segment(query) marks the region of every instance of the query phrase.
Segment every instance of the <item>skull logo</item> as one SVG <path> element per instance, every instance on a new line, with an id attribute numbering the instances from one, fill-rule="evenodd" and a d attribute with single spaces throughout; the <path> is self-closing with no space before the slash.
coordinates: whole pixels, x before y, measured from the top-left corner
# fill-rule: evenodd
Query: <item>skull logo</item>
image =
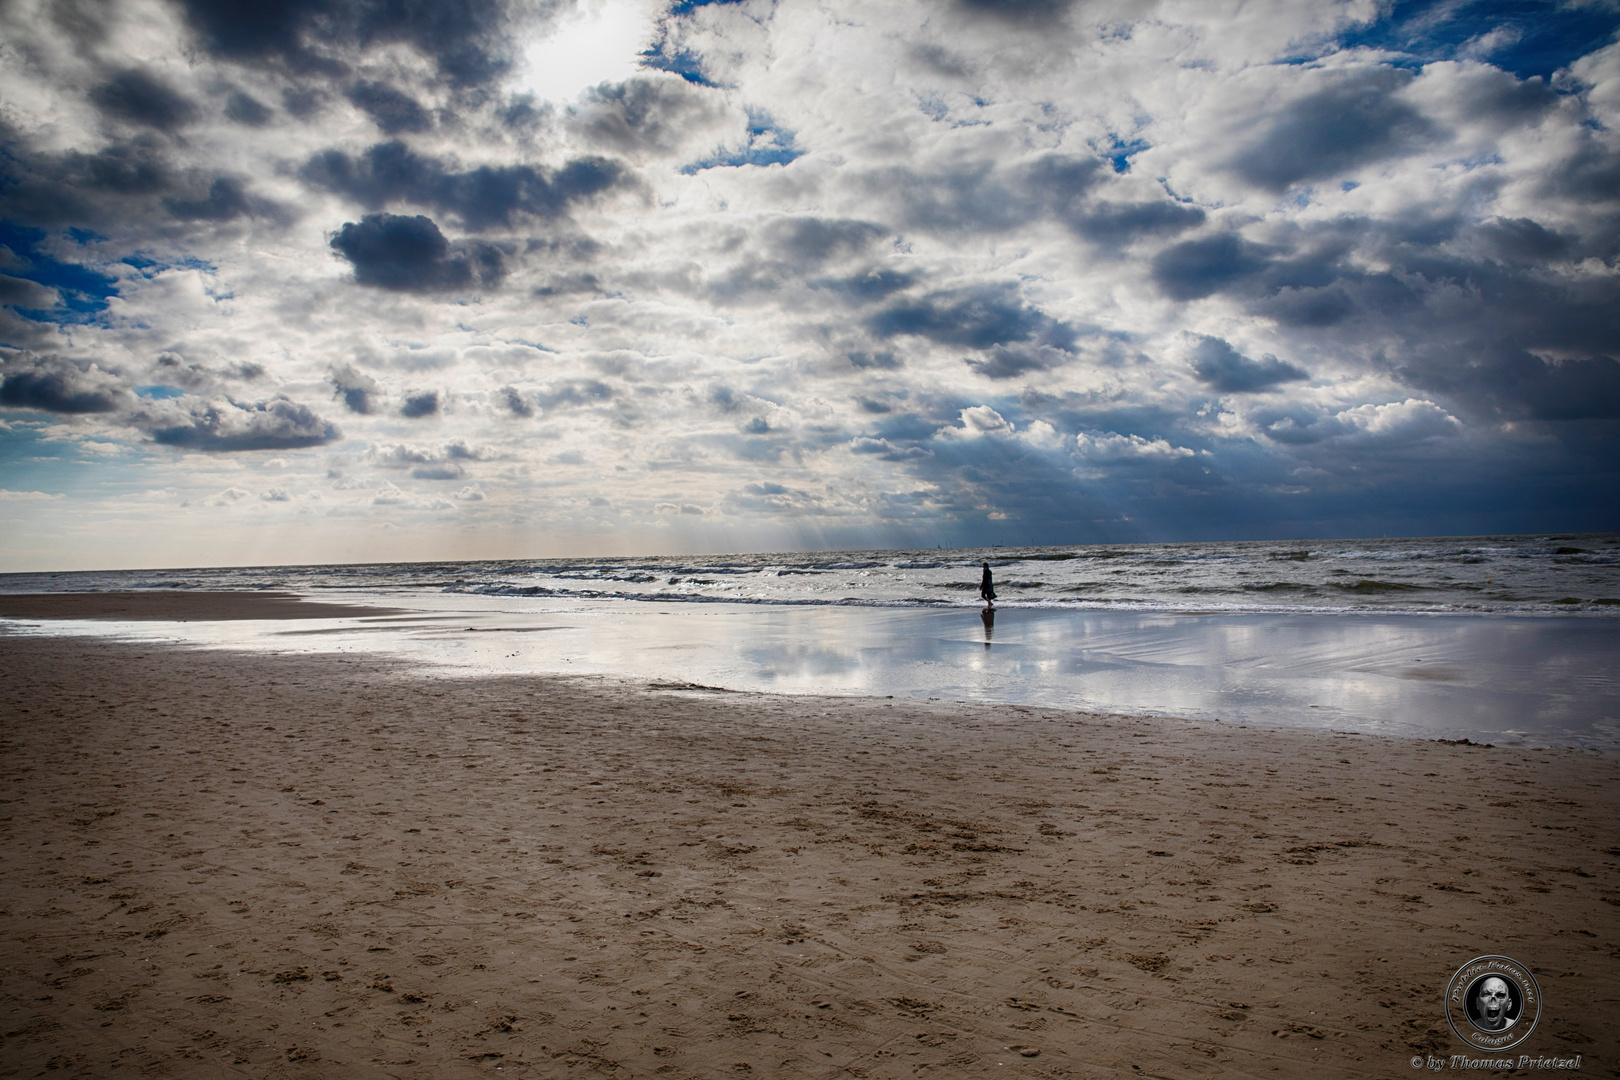
<path id="1" fill-rule="evenodd" d="M 1481 981 L 1476 997 L 1476 1006 L 1479 1018 L 1477 1022 L 1478 1026 L 1489 1031 L 1503 1031 L 1513 1025 L 1515 1019 L 1508 1016 L 1511 1005 L 1511 996 L 1506 980 L 1493 976 Z"/>
<path id="2" fill-rule="evenodd" d="M 1508 956 L 1486 955 L 1474 958 L 1456 970 L 1446 988 L 1444 999 L 1445 1015 L 1453 1033 L 1470 1047 L 1494 1052 L 1507 1050 L 1526 1041 L 1538 1027 L 1542 1003 L 1540 987 L 1529 968 Z"/>

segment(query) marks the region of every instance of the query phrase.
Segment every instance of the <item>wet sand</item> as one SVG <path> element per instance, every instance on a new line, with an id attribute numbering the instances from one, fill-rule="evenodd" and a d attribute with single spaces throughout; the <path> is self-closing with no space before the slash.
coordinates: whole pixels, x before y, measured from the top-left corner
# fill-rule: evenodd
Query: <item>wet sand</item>
<path id="1" fill-rule="evenodd" d="M 1583 1056 L 1582 1074 L 1615 1075 L 1620 1065 L 1620 759 L 1576 750 L 1530 751 L 1010 706 L 752 694 L 586 678 L 453 678 L 378 659 L 233 653 L 78 639 L 0 636 L 0 955 L 4 970 L 0 1075 L 62 1075 L 782 1077 L 1411 1075 L 1411 1055 L 1462 1053 L 1444 1022 L 1439 998 L 1455 967 L 1479 953 L 1507 953 L 1537 972 L 1546 1001 L 1540 1027 L 1519 1052 Z"/>
<path id="2" fill-rule="evenodd" d="M 91 619 L 101 621 L 226 621 L 281 619 L 312 619 L 377 617 L 406 614 L 400 609 L 309 601 L 295 594 L 280 592 L 148 592 L 0 594 L 0 619 Z"/>

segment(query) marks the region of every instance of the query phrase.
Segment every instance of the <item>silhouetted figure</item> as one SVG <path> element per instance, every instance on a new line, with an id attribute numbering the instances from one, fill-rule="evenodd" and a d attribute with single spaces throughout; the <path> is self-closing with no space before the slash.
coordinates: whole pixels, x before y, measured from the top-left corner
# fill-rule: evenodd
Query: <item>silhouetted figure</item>
<path id="1" fill-rule="evenodd" d="M 980 597 L 986 601 L 987 609 L 993 609 L 996 596 L 993 583 L 992 571 L 987 561 L 982 564 L 983 570 L 980 588 Z"/>
<path id="2" fill-rule="evenodd" d="M 984 627 L 986 649 L 990 648 L 992 643 L 995 615 L 994 607 L 987 606 L 981 613 L 981 617 Z"/>

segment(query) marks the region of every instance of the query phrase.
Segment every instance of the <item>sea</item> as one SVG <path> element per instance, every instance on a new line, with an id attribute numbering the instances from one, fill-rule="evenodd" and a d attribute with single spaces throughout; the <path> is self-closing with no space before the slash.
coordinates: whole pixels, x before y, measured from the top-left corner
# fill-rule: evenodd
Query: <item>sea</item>
<path id="1" fill-rule="evenodd" d="M 154 590 L 286 590 L 317 595 L 337 590 L 400 598 L 427 593 L 633 602 L 914 607 L 977 605 L 981 562 L 991 563 L 1000 606 L 1117 611 L 1342 614 L 1379 613 L 1620 618 L 1620 534 L 1587 534 L 1145 544 L 742 554 L 101 571 L 0 575 L 0 592 Z"/>
<path id="2" fill-rule="evenodd" d="M 443 675 L 544 674 L 649 680 L 667 685 L 784 693 L 887 695 L 1045 706 L 1521 746 L 1557 745 L 1620 753 L 1620 533 L 1084 545 L 100 571 L 0 575 L 0 592 L 267 590 L 406 609 L 411 617 L 204 624 L 76 624 L 12 620 L 0 633 L 93 633 L 210 647 L 374 653 L 402 657 Z M 992 611 L 977 596 L 982 562 L 990 563 L 998 596 Z"/>

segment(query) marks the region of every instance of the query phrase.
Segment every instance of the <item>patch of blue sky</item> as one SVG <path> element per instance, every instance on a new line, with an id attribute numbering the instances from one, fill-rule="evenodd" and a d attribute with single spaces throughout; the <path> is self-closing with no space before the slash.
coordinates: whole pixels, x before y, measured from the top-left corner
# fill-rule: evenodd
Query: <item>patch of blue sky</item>
<path id="1" fill-rule="evenodd" d="M 108 308 L 108 299 L 118 294 L 114 278 L 79 264 L 60 262 L 40 249 L 47 234 L 42 230 L 21 226 L 9 221 L 0 221 L 0 244 L 10 249 L 16 259 L 4 272 L 56 290 L 60 298 L 60 307 L 47 310 L 20 310 L 20 314 L 35 321 L 65 323 L 85 323 Z"/>
<path id="2" fill-rule="evenodd" d="M 1396 0 L 1385 17 L 1342 36 L 1336 43 L 1341 48 L 1368 47 L 1402 55 L 1413 67 L 1433 61 L 1473 57 L 1488 62 L 1521 78 L 1548 77 L 1583 56 L 1610 44 L 1620 30 L 1620 10 L 1609 4 L 1578 4 L 1557 0 Z"/>
<path id="3" fill-rule="evenodd" d="M 180 397 L 184 395 L 185 391 L 179 387 L 157 384 L 159 385 L 135 386 L 135 393 L 141 397 L 154 400 L 166 400 Z"/>
<path id="4" fill-rule="evenodd" d="M 786 165 L 804 154 L 795 145 L 796 135 L 794 131 L 779 127 L 768 113 L 749 107 L 749 144 L 745 147 L 720 151 L 708 158 L 683 166 L 680 171 L 687 176 L 709 168 L 724 167 Z"/>
<path id="5" fill-rule="evenodd" d="M 41 492 L 50 495 L 70 494 L 91 482 L 102 484 L 109 478 L 106 474 L 110 455 L 86 448 L 78 441 L 50 436 L 56 432 L 56 425 L 50 422 L 20 422 L 13 420 L 0 429 L 0 466 L 5 474 L 0 486 L 12 491 Z M 134 462 L 130 462 L 130 480 L 135 481 Z M 86 465 L 94 465 L 93 470 L 87 472 Z M 96 447 L 111 445 L 97 442 Z"/>
<path id="6" fill-rule="evenodd" d="M 918 96 L 918 106 L 920 111 L 936 122 L 943 122 L 949 117 L 949 107 L 942 97 L 936 93 L 929 93 Z"/>
<path id="7" fill-rule="evenodd" d="M 1191 196 L 1185 196 L 1177 192 L 1170 183 L 1168 178 L 1161 176 L 1156 179 L 1169 197 L 1177 202 L 1190 205 L 1195 204 L 1196 200 Z"/>
<path id="8" fill-rule="evenodd" d="M 1110 134 L 1110 144 L 1100 148 L 1111 165 L 1116 174 L 1124 174 L 1129 172 L 1131 167 L 1130 157 L 1149 149 L 1151 144 L 1141 139 L 1125 139 L 1117 134 Z"/>
<path id="9" fill-rule="evenodd" d="M 729 5 L 743 2 L 743 0 L 677 0 L 669 9 L 669 14 L 675 16 L 682 16 L 703 7 Z"/>
<path id="10" fill-rule="evenodd" d="M 217 273 L 217 266 L 205 260 L 193 257 L 187 257 L 168 263 L 137 252 L 126 256 L 118 261 L 135 269 L 148 279 L 160 273 L 173 269 L 195 270 L 208 274 Z"/>
<path id="11" fill-rule="evenodd" d="M 667 39 L 661 38 L 657 43 L 642 52 L 640 66 L 647 69 L 667 71 L 679 75 L 689 83 L 709 87 L 719 86 L 705 75 L 700 57 L 689 50 L 683 49 L 670 50 Z"/>

